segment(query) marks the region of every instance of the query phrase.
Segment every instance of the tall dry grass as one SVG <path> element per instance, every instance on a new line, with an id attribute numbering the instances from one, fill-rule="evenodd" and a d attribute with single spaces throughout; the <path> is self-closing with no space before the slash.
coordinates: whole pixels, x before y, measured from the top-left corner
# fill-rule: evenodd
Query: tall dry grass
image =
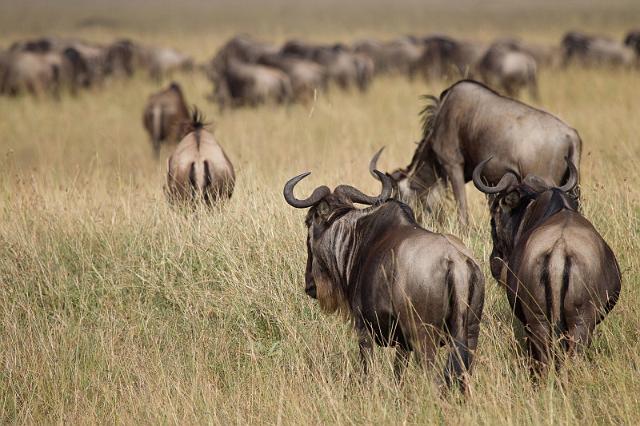
<path id="1" fill-rule="evenodd" d="M 584 212 L 615 250 L 624 274 L 622 297 L 613 312 L 598 329 L 595 341 L 584 357 L 571 362 L 562 374 L 534 387 L 512 334 L 512 320 L 504 293 L 490 278 L 487 261 L 491 246 L 484 199 L 470 185 L 471 227 L 465 232 L 458 228 L 453 207 L 446 223 L 425 222 L 429 228 L 461 235 L 480 261 L 487 280 L 487 297 L 470 399 L 440 398 L 432 387 L 434 373 L 411 366 L 401 388 L 392 379 L 390 350 L 377 350 L 372 375 L 362 382 L 355 338 L 348 325 L 324 315 L 302 290 L 305 255 L 303 213 L 286 206 L 280 192 L 286 179 L 305 170 L 314 171 L 299 190 L 311 190 L 315 185 L 349 183 L 372 193 L 379 189 L 366 170 L 369 157 L 383 144 L 388 147 L 379 165 L 387 169 L 408 163 L 418 135 L 419 94 L 440 92 L 445 85 L 430 86 L 397 78 L 379 78 L 367 94 L 332 92 L 311 105 L 231 111 L 220 114 L 204 98 L 211 88 L 202 75 L 179 76 L 190 102 L 201 106 L 214 122 L 214 131 L 237 168 L 238 179 L 234 198 L 221 209 L 185 214 L 168 209 L 162 194 L 164 163 L 155 163 L 141 123 L 142 104 L 157 86 L 140 76 L 129 82 L 110 82 L 106 87 L 60 101 L 0 98 L 0 421 L 4 423 L 341 423 L 552 424 L 599 423 L 636 424 L 640 418 L 640 385 L 639 197 L 640 74 L 636 71 L 572 70 L 541 73 L 541 105 L 578 129 L 584 141 L 583 172 Z M 161 29 L 147 28 L 139 37 L 171 43 L 205 59 L 227 34 L 211 29 L 164 34 Z M 319 26 L 312 32 L 325 39 L 345 37 L 365 30 L 345 27 L 323 34 Z M 83 35 L 111 38 L 120 30 L 91 30 Z M 615 19 L 605 25 L 621 33 L 627 21 Z M 545 39 L 546 33 L 530 32 L 531 38 Z M 0 39 L 7 45 L 18 29 Z M 281 26 L 274 38 L 291 34 Z M 446 16 L 454 23 L 455 7 Z M 473 27 L 467 34 L 486 31 Z"/>

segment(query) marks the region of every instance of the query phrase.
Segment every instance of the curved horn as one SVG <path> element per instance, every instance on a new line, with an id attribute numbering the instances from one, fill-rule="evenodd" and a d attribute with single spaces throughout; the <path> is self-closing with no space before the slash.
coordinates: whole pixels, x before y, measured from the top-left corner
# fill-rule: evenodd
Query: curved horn
<path id="1" fill-rule="evenodd" d="M 565 156 L 565 160 L 569 169 L 569 176 L 566 183 L 562 186 L 557 188 L 564 192 L 568 192 L 572 190 L 576 186 L 578 182 L 578 171 L 574 164 L 569 158 Z"/>
<path id="2" fill-rule="evenodd" d="M 293 190 L 296 184 L 309 175 L 310 171 L 299 175 L 291 179 L 285 184 L 283 192 L 284 197 L 288 204 L 296 208 L 308 208 L 318 203 L 323 198 L 331 193 L 330 189 L 328 187 L 324 186 L 317 187 L 307 199 L 302 200 L 296 199 L 293 194 Z"/>
<path id="3" fill-rule="evenodd" d="M 518 180 L 517 176 L 511 172 L 507 172 L 501 179 L 497 185 L 492 187 L 484 184 L 482 181 L 482 173 L 486 165 L 493 157 L 491 156 L 477 165 L 473 172 L 473 182 L 477 189 L 486 194 L 495 194 L 503 191 Z"/>
<path id="4" fill-rule="evenodd" d="M 385 148 L 384 145 L 372 158 L 369 165 L 369 169 L 370 173 L 374 178 L 378 179 L 378 177 L 375 172 L 377 168 L 377 162 L 381 154 Z"/>
<path id="5" fill-rule="evenodd" d="M 393 185 L 390 177 L 377 170 L 373 170 L 373 173 L 382 184 L 382 189 L 380 195 L 376 197 L 369 196 L 363 193 L 359 190 L 349 185 L 340 185 L 335 189 L 334 193 L 339 193 L 346 197 L 350 200 L 355 203 L 370 205 L 374 205 L 380 202 L 385 201 L 390 197 L 392 193 Z"/>

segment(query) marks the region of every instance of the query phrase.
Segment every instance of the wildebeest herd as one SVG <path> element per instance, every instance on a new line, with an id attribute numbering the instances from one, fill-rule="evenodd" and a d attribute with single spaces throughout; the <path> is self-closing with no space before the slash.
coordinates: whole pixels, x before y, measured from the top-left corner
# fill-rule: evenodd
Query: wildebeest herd
<path id="1" fill-rule="evenodd" d="M 197 66 L 191 57 L 172 48 L 145 45 L 129 39 L 119 39 L 107 44 L 93 43 L 78 39 L 47 37 L 16 42 L 4 51 L 0 50 L 0 95 L 12 96 L 25 92 L 40 96 L 48 92 L 56 96 L 64 86 L 74 93 L 79 89 L 102 85 L 109 78 L 128 77 L 141 70 L 154 79 L 159 80 L 179 70 L 186 71 L 196 69 L 205 73 L 214 86 L 210 99 L 222 107 L 252 106 L 267 102 L 280 103 L 307 102 L 333 85 L 348 91 L 352 87 L 366 92 L 374 77 L 385 74 L 400 74 L 412 78 L 420 76 L 427 80 L 473 78 L 510 97 L 517 97 L 523 88 L 527 87 L 533 100 L 538 98 L 537 73 L 539 68 L 565 66 L 576 64 L 584 66 L 637 67 L 640 63 L 640 30 L 632 30 L 620 42 L 604 36 L 573 31 L 566 33 L 558 46 L 548 46 L 526 42 L 516 38 L 500 38 L 488 44 L 463 40 L 445 35 L 407 36 L 387 41 L 364 39 L 350 43 L 321 44 L 292 39 L 279 46 L 257 40 L 247 35 L 239 35 L 228 40 L 210 60 Z"/>
<path id="2" fill-rule="evenodd" d="M 579 186 L 582 142 L 578 132 L 554 115 L 513 99 L 524 86 L 529 88 L 532 99 L 538 99 L 536 71 L 540 66 L 561 66 L 575 62 L 585 66 L 633 66 L 640 62 L 640 32 L 632 31 L 623 42 L 570 31 L 556 49 L 504 38 L 486 46 L 439 35 L 403 38 L 387 42 L 364 40 L 349 46 L 312 44 L 293 39 L 278 47 L 240 35 L 228 41 L 202 69 L 215 86 L 211 97 L 221 108 L 266 103 L 306 102 L 331 86 L 366 91 L 375 75 L 386 73 L 406 74 L 410 79 L 421 74 L 425 79 L 469 77 L 453 83 L 437 97 L 428 95 L 422 115 L 423 133 L 408 165 L 386 174 L 376 169 L 381 150 L 370 160 L 369 171 L 383 186 L 379 195 L 369 196 L 352 186 L 318 187 L 305 199 L 294 196 L 294 187 L 310 173 L 300 174 L 285 183 L 283 194 L 289 206 L 307 210 L 305 291 L 328 313 L 338 312 L 350 319 L 356 330 L 365 371 L 373 344 L 396 347 L 395 373 L 401 378 L 412 351 L 426 367 L 434 363 L 438 346 L 450 347 L 443 377 L 446 385 L 458 385 L 466 391 L 478 341 L 484 302 L 484 278 L 479 264 L 458 237 L 422 229 L 414 214 L 432 214 L 442 209 L 440 202 L 451 185 L 462 229 L 469 229 L 465 184 L 470 181 L 487 196 L 493 247 L 489 260 L 491 275 L 506 291 L 510 307 L 524 327 L 532 371 L 538 376 L 588 345 L 597 324 L 614 308 L 621 289 L 621 275 L 614 253 L 581 211 Z M 120 40 L 105 46 L 64 39 L 48 38 L 16 43 L 0 56 L 0 94 L 15 95 L 25 91 L 38 95 L 67 86 L 73 91 L 99 83 L 109 76 L 129 76 L 141 69 L 157 80 L 177 69 L 193 69 L 193 60 L 171 49 L 145 47 L 130 40 Z M 149 97 L 142 119 L 158 158 L 162 142 L 179 142 L 168 159 L 165 193 L 172 205 L 215 204 L 232 196 L 236 177 L 233 165 L 197 110 L 190 111 L 181 86 L 176 82 Z"/>

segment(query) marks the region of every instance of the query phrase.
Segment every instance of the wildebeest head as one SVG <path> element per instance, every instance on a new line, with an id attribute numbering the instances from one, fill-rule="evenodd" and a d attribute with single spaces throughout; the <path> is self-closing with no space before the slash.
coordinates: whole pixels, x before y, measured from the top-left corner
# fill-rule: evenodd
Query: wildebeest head
<path id="1" fill-rule="evenodd" d="M 577 209 L 577 202 L 573 195 L 568 194 L 578 183 L 578 173 L 576 167 L 569 159 L 565 157 L 569 170 L 569 176 L 565 184 L 559 187 L 552 186 L 540 177 L 533 175 L 528 175 L 523 179 L 514 172 L 507 172 L 495 186 L 488 186 L 482 180 L 483 169 L 492 157 L 479 163 L 473 173 L 473 182 L 477 189 L 490 196 L 490 209 L 493 246 L 490 263 L 492 275 L 498 279 L 502 265 L 502 261 L 512 250 L 517 240 L 526 228 L 531 228 L 562 208 Z"/>
<path id="2" fill-rule="evenodd" d="M 394 192 L 394 196 L 405 202 L 420 200 L 427 211 L 433 210 L 436 206 L 445 188 L 445 181 L 443 172 L 433 153 L 429 152 L 428 144 L 423 140 L 419 145 L 415 152 L 410 164 L 405 168 L 399 168 L 390 173 L 385 174 L 392 180 Z M 377 161 L 385 147 L 383 147 L 375 154 L 370 163 L 370 172 L 377 179 L 377 175 L 374 172 L 377 166 Z"/>
<path id="3" fill-rule="evenodd" d="M 629 32 L 626 36 L 624 40 L 624 44 L 632 48 L 636 51 L 636 53 L 640 55 L 640 30 L 636 30 Z"/>
<path id="4" fill-rule="evenodd" d="M 341 185 L 335 188 L 333 192 L 326 186 L 317 187 L 307 199 L 297 199 L 293 194 L 294 186 L 311 173 L 307 172 L 297 176 L 289 180 L 284 187 L 283 195 L 288 204 L 296 208 L 309 208 L 305 222 L 308 229 L 307 242 L 307 262 L 305 274 L 305 291 L 310 297 L 317 299 L 322 309 L 329 313 L 335 312 L 346 304 L 343 289 L 330 280 L 330 276 L 338 276 L 335 270 L 339 267 L 330 260 L 329 252 L 336 249 L 335 242 L 325 237 L 326 231 L 331 228 L 338 219 L 355 209 L 354 204 L 375 205 L 385 201 L 391 196 L 392 188 L 391 180 L 384 174 L 376 170 L 377 177 L 382 183 L 382 190 L 379 196 L 375 197 L 369 196 L 349 185 Z"/>

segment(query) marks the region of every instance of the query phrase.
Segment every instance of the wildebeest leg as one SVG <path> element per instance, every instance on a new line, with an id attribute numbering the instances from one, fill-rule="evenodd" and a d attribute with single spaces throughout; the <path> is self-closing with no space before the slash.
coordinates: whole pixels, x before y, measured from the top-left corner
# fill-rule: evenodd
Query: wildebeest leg
<path id="1" fill-rule="evenodd" d="M 396 380 L 400 383 L 402 379 L 405 370 L 408 364 L 410 353 L 407 348 L 399 344 L 396 348 L 396 352 L 394 362 L 394 373 Z"/>
<path id="2" fill-rule="evenodd" d="M 160 141 L 156 139 L 153 139 L 152 141 L 152 145 L 154 157 L 156 160 L 159 159 L 160 155 Z"/>
<path id="3" fill-rule="evenodd" d="M 372 337 L 370 331 L 367 327 L 363 320 L 360 317 L 356 322 L 355 326 L 358 337 L 359 349 L 360 356 L 363 367 L 364 373 L 367 374 L 368 370 L 369 364 L 371 360 L 373 345 Z"/>
<path id="4" fill-rule="evenodd" d="M 533 321 L 529 321 L 525 328 L 527 336 L 527 340 L 529 352 L 531 359 L 531 371 L 534 376 L 539 377 L 543 376 L 547 369 L 550 357 L 550 345 L 549 324 L 543 319 L 534 319 Z"/>
<path id="5" fill-rule="evenodd" d="M 468 222 L 468 214 L 465 190 L 465 181 L 463 167 L 462 163 L 444 167 L 451 182 L 455 198 L 457 202 L 459 219 L 461 225 L 466 227 Z"/>
<path id="6" fill-rule="evenodd" d="M 426 326 L 422 327 L 417 327 L 416 334 L 416 341 L 413 346 L 416 352 L 416 358 L 423 368 L 429 368 L 433 367 L 436 351 L 439 345 L 439 340 L 436 339 L 436 333 L 432 330 L 434 329 L 426 328 L 430 326 Z"/>
<path id="7" fill-rule="evenodd" d="M 590 343 L 591 337 L 596 324 L 596 320 L 599 314 L 593 305 L 590 304 L 577 309 L 576 315 L 568 316 L 567 321 L 568 331 L 567 335 L 568 341 L 567 356 L 572 356 L 583 351 Z"/>

